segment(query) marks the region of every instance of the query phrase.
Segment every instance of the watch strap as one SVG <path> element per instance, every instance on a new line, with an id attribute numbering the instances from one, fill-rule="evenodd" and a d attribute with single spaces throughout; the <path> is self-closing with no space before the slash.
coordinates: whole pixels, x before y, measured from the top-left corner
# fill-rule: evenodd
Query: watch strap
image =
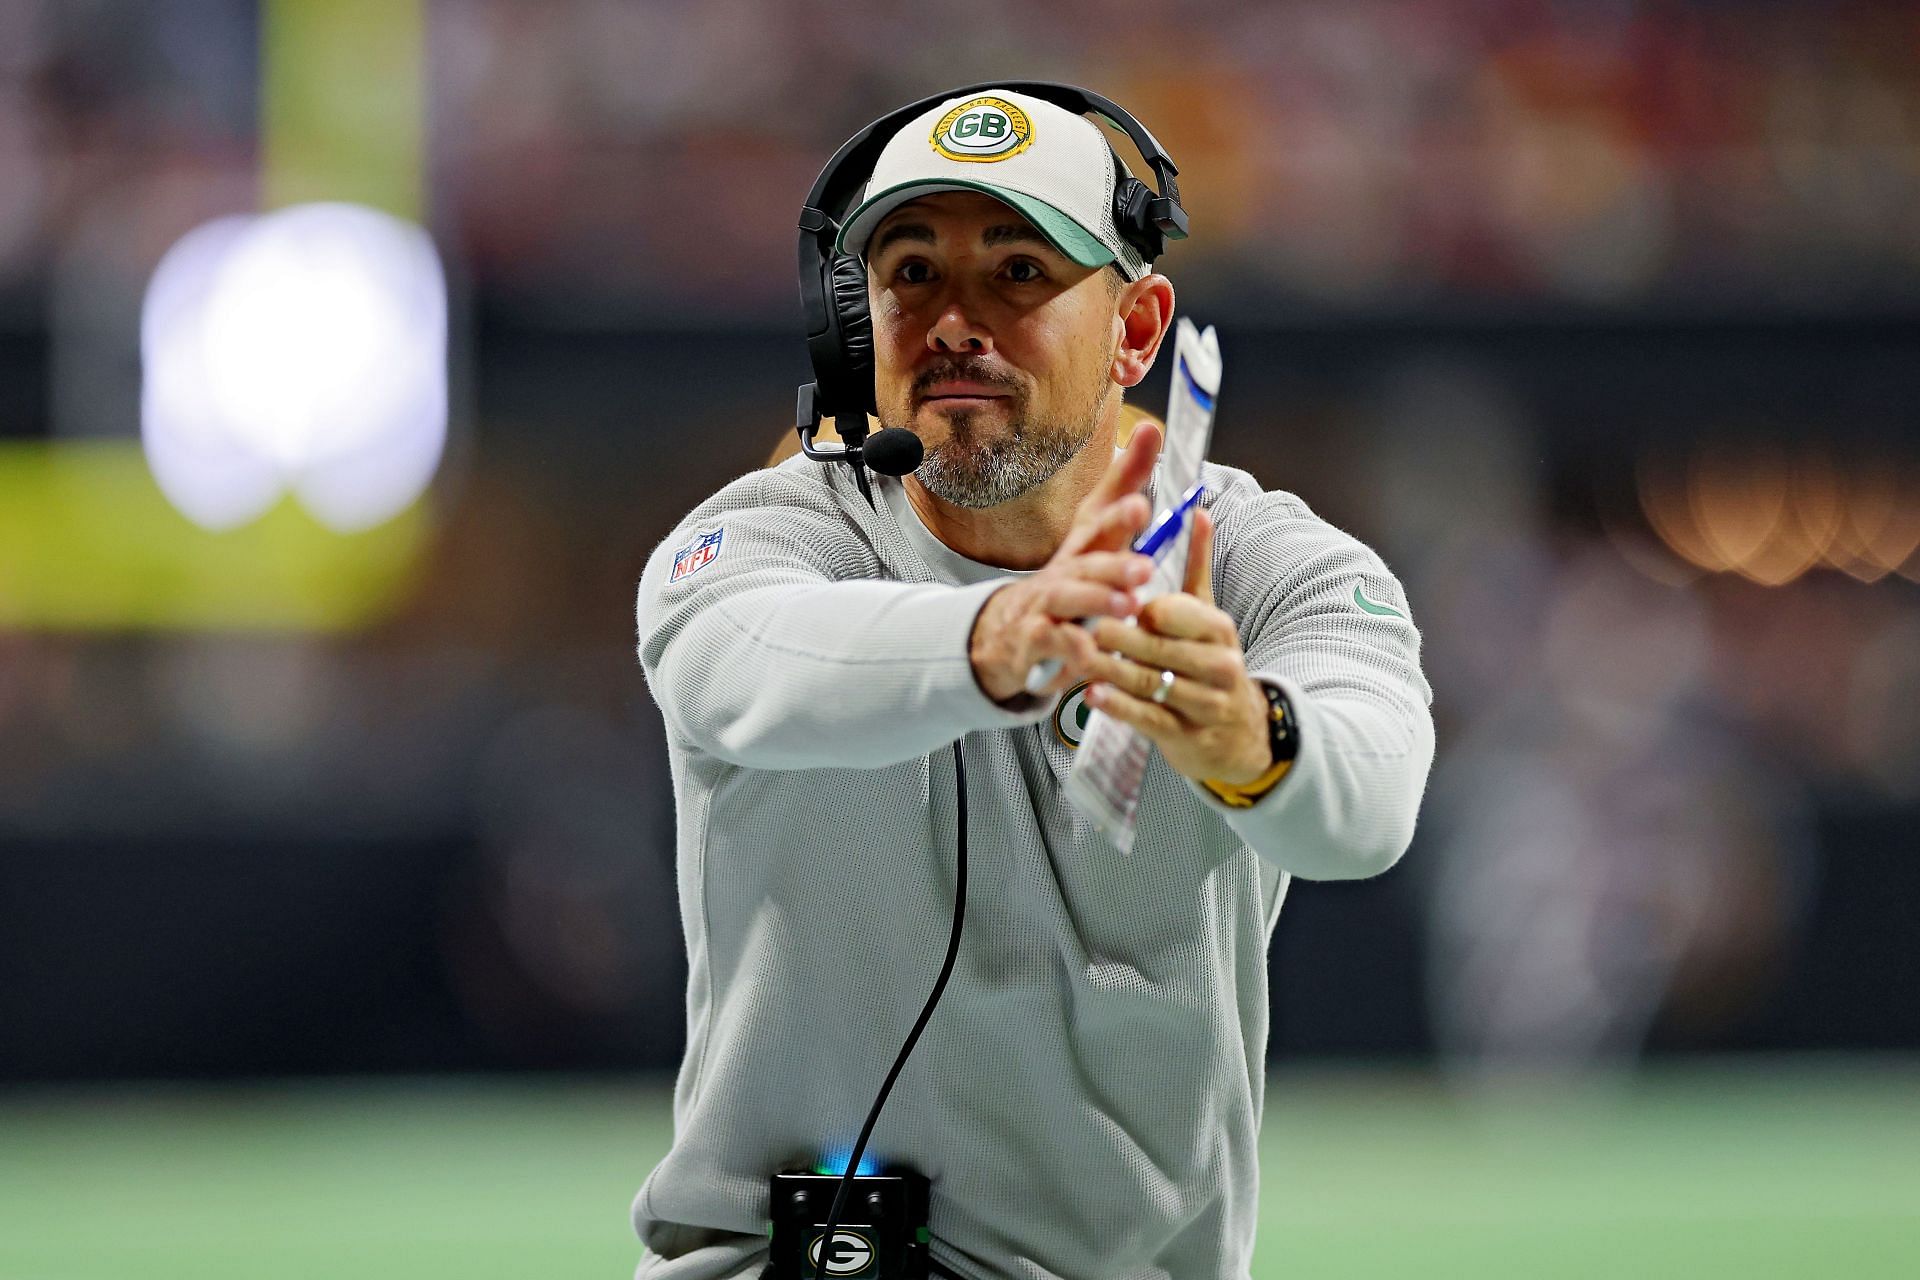
<path id="1" fill-rule="evenodd" d="M 1269 745 L 1273 764 L 1258 777 L 1246 783 L 1236 784 L 1212 779 L 1202 780 L 1202 785 L 1229 807 L 1248 807 L 1274 788 L 1290 769 L 1298 753 L 1297 729 L 1290 702 L 1277 685 L 1260 679 L 1258 683 L 1268 702 Z"/>

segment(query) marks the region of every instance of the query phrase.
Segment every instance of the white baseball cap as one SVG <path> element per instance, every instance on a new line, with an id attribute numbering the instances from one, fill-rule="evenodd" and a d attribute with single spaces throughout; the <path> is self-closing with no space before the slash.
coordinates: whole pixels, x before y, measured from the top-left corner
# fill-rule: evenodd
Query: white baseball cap
<path id="1" fill-rule="evenodd" d="M 1137 280 L 1149 270 L 1138 248 L 1121 237 L 1113 220 L 1114 190 L 1128 172 L 1097 123 L 1049 101 L 1010 90 L 951 98 L 903 126 L 884 147 L 860 199 L 843 224 L 834 248 L 865 260 L 867 244 L 878 224 L 900 205 L 933 192 L 971 190 L 987 193 L 1014 208 L 1070 260 L 1091 268 L 1116 263 L 1127 280 Z"/>

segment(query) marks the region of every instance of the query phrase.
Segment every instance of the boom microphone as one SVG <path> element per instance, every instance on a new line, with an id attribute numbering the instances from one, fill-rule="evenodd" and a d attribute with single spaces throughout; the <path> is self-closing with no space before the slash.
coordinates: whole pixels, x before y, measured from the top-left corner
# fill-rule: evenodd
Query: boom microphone
<path id="1" fill-rule="evenodd" d="M 874 471 L 899 478 L 916 470 L 924 458 L 924 444 L 916 434 L 903 428 L 892 427 L 876 432 L 864 442 L 861 450 L 864 463 Z"/>

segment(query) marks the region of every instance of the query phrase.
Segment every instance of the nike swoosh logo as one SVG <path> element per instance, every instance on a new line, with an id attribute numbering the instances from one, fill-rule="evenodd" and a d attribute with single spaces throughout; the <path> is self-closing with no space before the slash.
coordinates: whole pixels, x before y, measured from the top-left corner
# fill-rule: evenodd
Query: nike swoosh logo
<path id="1" fill-rule="evenodd" d="M 1366 598 L 1361 584 L 1356 583 L 1353 595 L 1354 603 L 1365 612 L 1379 616 L 1390 616 L 1406 620 L 1404 615 L 1397 610 L 1385 605 L 1378 604 Z"/>

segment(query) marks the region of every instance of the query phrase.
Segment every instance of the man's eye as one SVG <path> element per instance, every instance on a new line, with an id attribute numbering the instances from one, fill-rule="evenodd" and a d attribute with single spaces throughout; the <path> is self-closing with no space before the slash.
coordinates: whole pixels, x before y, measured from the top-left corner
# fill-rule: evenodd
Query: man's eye
<path id="1" fill-rule="evenodd" d="M 927 283 L 931 278 L 931 268 L 924 262 L 915 260 L 902 264 L 895 272 L 896 278 L 904 284 L 918 284 Z"/>
<path id="2" fill-rule="evenodd" d="M 1044 274 L 1036 263 L 1025 259 L 1017 259 L 1010 263 L 1007 269 L 1015 283 L 1031 283 L 1044 279 Z"/>

